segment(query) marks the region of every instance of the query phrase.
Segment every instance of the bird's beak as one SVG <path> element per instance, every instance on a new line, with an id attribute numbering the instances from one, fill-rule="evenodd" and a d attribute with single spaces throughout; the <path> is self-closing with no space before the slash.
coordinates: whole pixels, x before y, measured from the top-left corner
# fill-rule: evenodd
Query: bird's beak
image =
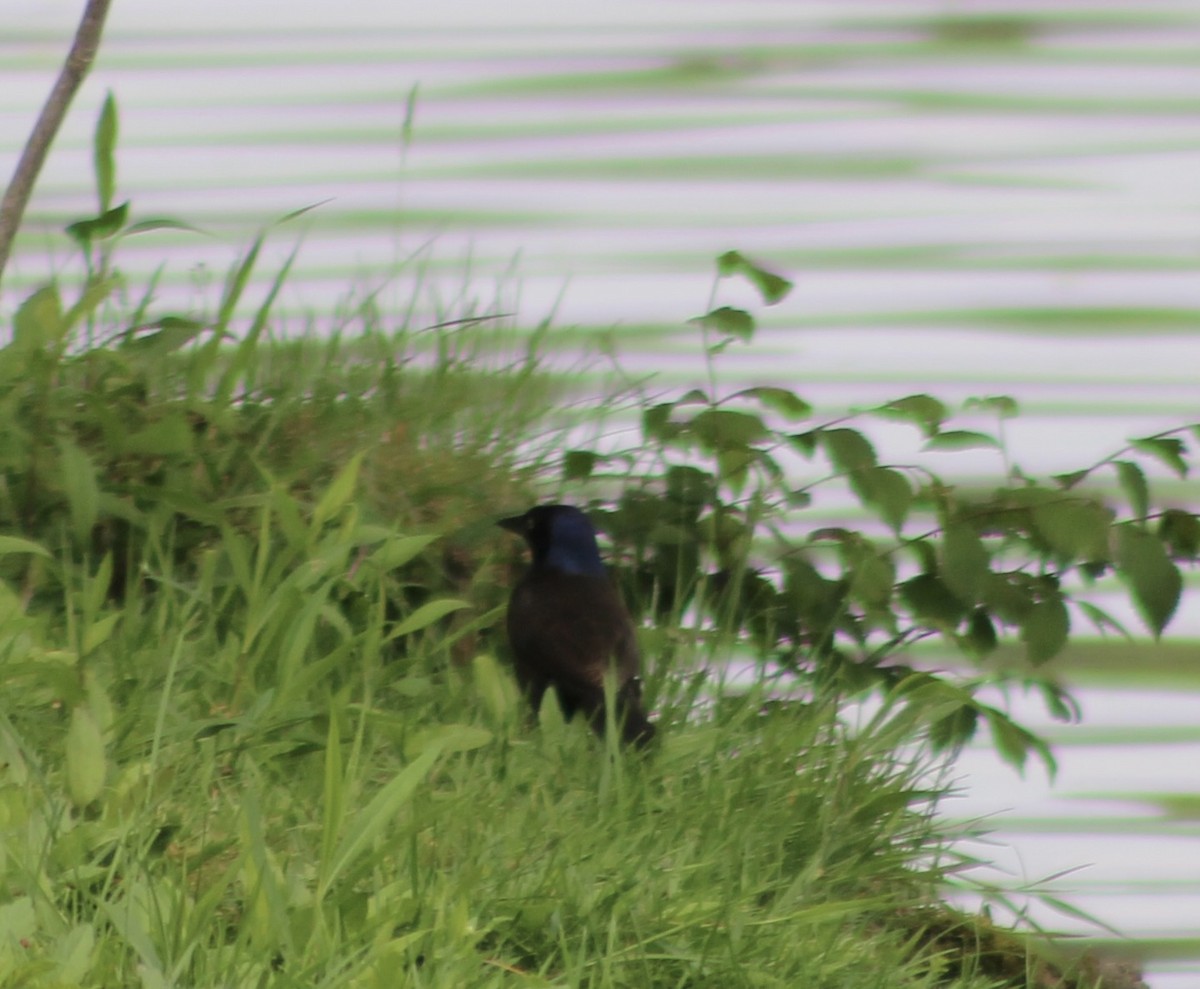
<path id="1" fill-rule="evenodd" d="M 511 532 L 524 536 L 528 530 L 528 521 L 526 516 L 522 515 L 521 516 L 502 518 L 495 523 L 500 527 Z"/>

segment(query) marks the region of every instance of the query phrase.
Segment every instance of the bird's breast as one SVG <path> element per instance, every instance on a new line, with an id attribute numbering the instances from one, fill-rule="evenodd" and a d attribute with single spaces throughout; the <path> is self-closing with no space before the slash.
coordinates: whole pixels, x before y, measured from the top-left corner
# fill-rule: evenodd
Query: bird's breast
<path id="1" fill-rule="evenodd" d="M 507 620 L 509 636 L 519 671 L 553 678 L 559 671 L 599 683 L 610 666 L 615 665 L 621 683 L 638 674 L 638 659 L 634 631 L 627 611 L 607 577 L 543 571 L 529 573 L 515 588 L 510 601 Z"/>

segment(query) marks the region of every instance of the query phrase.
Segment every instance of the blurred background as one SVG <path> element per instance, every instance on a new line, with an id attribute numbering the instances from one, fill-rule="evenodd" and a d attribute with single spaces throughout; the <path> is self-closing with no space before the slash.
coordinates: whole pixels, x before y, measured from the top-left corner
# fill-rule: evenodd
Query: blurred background
<path id="1" fill-rule="evenodd" d="M 1091 465 L 1138 437 L 1200 419 L 1200 7 L 1192 0 L 1043 0 L 1039 2 L 706 2 L 315 3 L 263 4 L 116 0 L 94 71 L 76 100 L 39 182 L 0 297 L 3 321 L 35 284 L 80 270 L 62 227 L 96 211 L 89 140 L 106 90 L 119 104 L 118 201 L 131 198 L 134 219 L 170 217 L 197 228 L 143 234 L 123 244 L 120 263 L 134 297 L 161 265 L 160 307 L 201 315 L 216 304 L 223 275 L 260 229 L 305 206 L 319 206 L 270 234 L 251 311 L 297 242 L 301 251 L 276 309 L 292 331 L 351 327 L 367 308 L 384 326 L 498 312 L 517 329 L 550 320 L 568 362 L 592 340 L 610 339 L 628 373 L 655 371 L 659 388 L 685 387 L 702 371 L 689 317 L 705 311 L 716 254 L 736 248 L 797 281 L 794 293 L 760 318 L 761 335 L 721 366 L 725 382 L 785 383 L 828 415 L 922 390 L 953 404 L 975 395 L 1013 395 L 1023 414 L 1005 425 L 1008 454 L 933 454 L 934 467 L 954 476 L 995 475 L 1014 463 L 1041 474 Z M 1022 781 L 985 742 L 960 760 L 961 792 L 944 811 L 963 820 L 986 816 L 995 842 L 969 851 L 996 864 L 995 882 L 1048 889 L 1134 939 L 1156 989 L 1200 985 L 1200 622 L 1195 577 L 1164 644 L 1080 640 L 1062 662 L 1084 708 L 1082 725 L 1050 723 L 1038 703 L 1012 696 L 1015 713 L 1055 742 L 1061 769 L 1053 786 L 1036 765 Z M 70 42 L 82 5 L 54 0 L 8 0 L 0 42 L 0 170 L 6 181 Z M 1016 898 L 1040 924 L 1100 939 L 1105 931 L 1038 898 Z M 1195 507 L 1199 486 L 1163 473 L 1158 488 Z"/>

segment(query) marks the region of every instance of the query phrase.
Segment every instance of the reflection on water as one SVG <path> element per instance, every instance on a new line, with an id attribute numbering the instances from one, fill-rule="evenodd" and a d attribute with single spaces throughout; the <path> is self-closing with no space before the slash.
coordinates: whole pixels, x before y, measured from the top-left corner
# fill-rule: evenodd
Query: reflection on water
<path id="1" fill-rule="evenodd" d="M 309 203 L 330 202 L 269 240 L 262 275 L 269 279 L 302 231 L 305 246 L 281 302 L 284 315 L 326 314 L 351 285 L 378 287 L 385 318 L 406 310 L 417 281 L 409 257 L 420 258 L 424 311 L 463 297 L 517 312 L 527 326 L 556 310 L 558 325 L 616 326 L 630 368 L 663 368 L 667 384 L 683 385 L 697 372 L 696 349 L 681 324 L 708 298 L 712 257 L 732 246 L 775 263 L 798 280 L 792 297 L 765 315 L 757 348 L 726 355 L 723 374 L 795 386 L 825 414 L 923 389 L 953 401 L 978 393 L 1016 395 L 1030 413 L 1008 427 L 1014 458 L 1034 472 L 1091 464 L 1137 436 L 1197 419 L 1200 294 L 1194 205 L 1200 192 L 1200 20 L 1191 1 L 1003 4 L 989 21 L 946 20 L 958 8 L 930 0 L 863 3 L 727 2 L 564 4 L 290 4 L 284 31 L 273 7 L 222 0 L 185 6 L 126 0 L 112 10 L 106 46 L 45 170 L 0 301 L 1 312 L 49 273 L 78 270 L 57 231 L 93 208 L 88 139 L 103 90 L 113 88 L 122 110 L 118 184 L 140 218 L 168 214 L 202 227 L 207 235 L 156 233 L 126 243 L 121 264 L 134 285 L 167 258 L 160 303 L 186 309 L 212 304 L 212 286 L 260 226 Z M 1193 936 L 1200 911 L 1200 832 L 1131 796 L 1197 792 L 1198 739 L 1077 745 L 1072 730 L 1195 723 L 1196 692 L 1086 691 L 1086 727 L 1061 731 L 1060 776 L 1052 790 L 1033 770 L 1023 783 L 984 746 L 964 755 L 965 793 L 947 809 L 960 816 L 993 815 L 998 844 L 981 851 L 1019 881 L 1087 865 L 1064 880 L 1073 901 L 1135 936 Z M 10 0 L 10 20 L 23 30 L 0 40 L 0 171 L 8 173 L 75 24 L 76 6 Z M 1153 977 L 1155 989 L 1196 984 L 1198 960 Z M 971 455 L 943 469 L 995 474 L 995 463 Z M 407 99 L 420 83 L 411 142 L 403 137 Z M 1179 630 L 1200 637 L 1195 608 Z M 1077 920 L 1042 915 L 1038 919 L 1077 930 Z"/>
<path id="2" fill-rule="evenodd" d="M 964 843 L 962 850 L 992 864 L 972 872 L 973 878 L 1007 887 L 1029 885 L 1049 892 L 1135 938 L 1194 938 L 1200 900 L 1200 829 L 1194 819 L 1173 817 L 1160 802 L 1173 793 L 1196 793 L 1200 786 L 1200 729 L 1195 716 L 1200 707 L 1200 689 L 1178 692 L 1081 688 L 1074 692 L 1085 713 L 1081 726 L 1063 726 L 1050 721 L 1037 701 L 1013 697 L 1017 718 L 1054 739 L 1058 771 L 1052 784 L 1040 767 L 1031 764 L 1022 779 L 983 744 L 968 748 L 954 767 L 966 785 L 943 809 L 956 820 L 981 820 L 989 840 Z M 1049 929 L 1096 937 L 1102 932 L 1032 896 L 1016 898 L 1032 918 Z M 1152 980 L 1154 987 L 1194 985 L 1194 966 L 1176 982 L 1163 973 Z M 1089 733 L 1099 728 L 1133 740 L 1101 744 L 1087 741 Z M 1159 741 L 1145 741 L 1144 732 L 1163 731 Z"/>

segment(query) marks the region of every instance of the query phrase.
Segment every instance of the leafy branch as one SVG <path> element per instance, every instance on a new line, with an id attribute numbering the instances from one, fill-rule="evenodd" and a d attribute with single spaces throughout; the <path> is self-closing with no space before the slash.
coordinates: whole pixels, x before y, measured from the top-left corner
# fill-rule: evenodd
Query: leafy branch
<path id="1" fill-rule="evenodd" d="M 574 482 L 620 479 L 622 491 L 614 503 L 597 505 L 622 561 L 631 598 L 662 628 L 692 628 L 691 637 L 727 659 L 731 650 L 807 677 L 818 691 L 895 690 L 915 676 L 947 685 L 941 692 L 927 686 L 907 699 L 930 703 L 930 737 L 943 746 L 962 744 L 981 718 L 989 723 L 999 752 L 1017 764 L 1033 751 L 1048 761 L 1048 750 L 998 710 L 975 701 L 973 690 L 910 667 L 903 656 L 917 642 L 939 638 L 972 664 L 984 664 L 1005 638 L 1017 637 L 1053 712 L 1069 716 L 1071 707 L 1043 665 L 1064 651 L 1077 614 L 1101 632 L 1130 636 L 1120 622 L 1086 597 L 1099 579 L 1117 576 L 1153 637 L 1161 636 L 1178 608 L 1183 586 L 1181 566 L 1200 563 L 1200 521 L 1193 508 L 1153 506 L 1150 482 L 1139 461 L 1158 461 L 1183 478 L 1188 472 L 1200 425 L 1188 425 L 1135 440 L 1090 467 L 1040 482 L 1010 463 L 1003 439 L 986 432 L 956 427 L 949 406 L 929 394 L 913 394 L 800 430 L 814 407 L 790 388 L 763 385 L 720 395 L 715 364 L 730 346 L 752 342 L 757 322 L 746 310 L 717 305 L 718 286 L 727 278 L 745 278 L 769 306 L 786 297 L 792 283 L 734 251 L 717 258 L 717 275 L 706 313 L 688 322 L 700 329 L 707 386 L 643 406 L 640 447 L 617 455 L 574 449 L 564 458 L 564 479 Z M 926 451 L 995 448 L 1005 454 L 1005 473 L 991 492 L 963 489 L 921 464 L 888 465 L 858 421 L 872 418 L 908 423 L 920 432 Z M 874 521 L 862 527 L 806 525 L 804 512 L 831 481 L 839 481 Z M 1103 491 L 1086 490 L 1083 482 L 1111 463 L 1129 507 L 1124 514 L 1108 504 Z M 994 413 L 1001 422 L 1020 414 L 1016 402 L 1008 396 L 985 396 L 964 402 L 963 411 Z M 821 480 L 797 483 L 797 463 L 821 461 L 830 469 Z M 1002 676 L 985 665 L 977 686 Z M 605 472 L 621 464 L 627 476 Z"/>

